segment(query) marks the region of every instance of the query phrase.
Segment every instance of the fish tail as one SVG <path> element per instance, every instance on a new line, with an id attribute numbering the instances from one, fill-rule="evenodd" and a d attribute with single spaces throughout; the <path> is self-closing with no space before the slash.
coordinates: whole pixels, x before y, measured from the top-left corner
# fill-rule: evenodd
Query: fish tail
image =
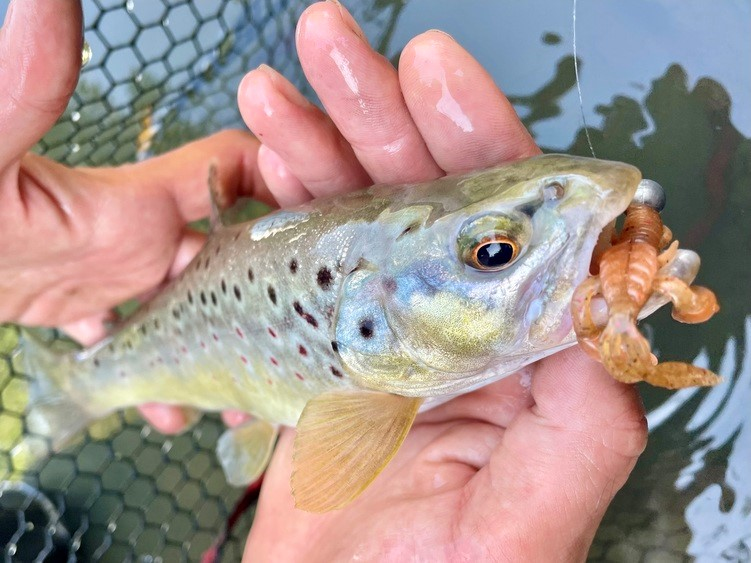
<path id="1" fill-rule="evenodd" d="M 20 351 L 23 370 L 29 377 L 29 395 L 26 419 L 27 427 L 30 432 L 48 438 L 51 442 L 53 449 L 60 450 L 77 434 L 86 428 L 94 418 L 74 396 L 71 390 L 74 374 L 80 366 L 74 355 L 78 348 L 71 343 L 56 341 L 49 343 L 33 330 L 23 329 L 21 333 L 21 344 Z"/>

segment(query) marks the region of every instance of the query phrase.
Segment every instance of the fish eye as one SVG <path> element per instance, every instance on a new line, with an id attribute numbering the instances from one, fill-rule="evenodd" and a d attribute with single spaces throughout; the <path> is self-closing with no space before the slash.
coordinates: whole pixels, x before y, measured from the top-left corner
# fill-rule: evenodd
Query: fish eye
<path id="1" fill-rule="evenodd" d="M 564 196 L 565 192 L 565 188 L 563 182 L 556 180 L 554 180 L 547 183 L 542 189 L 543 199 L 546 201 L 554 201 L 560 199 Z"/>
<path id="2" fill-rule="evenodd" d="M 526 246 L 530 240 L 532 228 L 530 218 L 523 213 L 515 210 L 503 213 L 492 213 L 474 217 L 466 221 L 460 230 L 457 240 L 459 257 L 464 264 L 477 271 L 496 272 L 505 269 L 514 263 L 523 253 Z"/>
<path id="3" fill-rule="evenodd" d="M 510 238 L 502 234 L 498 234 L 479 241 L 465 254 L 464 259 L 465 263 L 476 270 L 487 271 L 497 271 L 501 270 L 514 262 L 519 253 L 519 246 L 517 242 Z"/>

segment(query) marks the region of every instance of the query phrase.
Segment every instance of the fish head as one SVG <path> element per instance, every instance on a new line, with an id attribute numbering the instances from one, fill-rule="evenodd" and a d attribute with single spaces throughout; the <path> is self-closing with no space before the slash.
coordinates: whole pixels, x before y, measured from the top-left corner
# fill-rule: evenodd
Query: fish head
<path id="1" fill-rule="evenodd" d="M 593 249 L 602 230 L 627 208 L 642 176 L 637 169 L 627 164 L 559 155 L 547 155 L 460 177 L 446 178 L 426 186 L 414 187 L 397 208 L 383 212 L 381 224 L 385 241 L 372 261 L 364 249 L 358 265 L 345 280 L 337 314 L 335 336 L 343 366 L 365 385 L 396 393 L 425 396 L 457 392 L 507 374 L 559 348 L 571 333 L 570 303 L 574 289 L 587 277 Z"/>

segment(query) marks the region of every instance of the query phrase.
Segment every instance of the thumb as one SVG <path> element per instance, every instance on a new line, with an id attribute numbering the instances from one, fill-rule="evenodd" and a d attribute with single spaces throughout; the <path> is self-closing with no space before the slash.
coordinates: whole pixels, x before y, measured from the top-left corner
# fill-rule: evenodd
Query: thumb
<path id="1" fill-rule="evenodd" d="M 646 444 L 647 430 L 643 407 L 635 388 L 617 382 L 577 347 L 541 360 L 533 379 L 532 395 L 536 405 L 520 414 L 508 428 L 501 446 L 494 452 L 490 469 L 483 477 L 494 492 L 495 502 L 526 531 L 515 538 L 519 542 L 530 542 L 518 548 L 535 551 L 539 557 L 566 560 L 585 556 L 598 525 L 615 493 L 622 487 Z M 508 522 L 506 517 L 495 518 L 499 523 Z M 539 542 L 541 536 L 552 541 Z"/>
<path id="2" fill-rule="evenodd" d="M 81 62 L 82 36 L 82 14 L 80 0 L 47 0 L 41 1 L 11 0 L 0 34 L 0 117 L 0 132 L 6 141 L 0 144 L 0 169 L 6 168 L 18 159 L 48 131 L 63 112 L 77 83 Z"/>

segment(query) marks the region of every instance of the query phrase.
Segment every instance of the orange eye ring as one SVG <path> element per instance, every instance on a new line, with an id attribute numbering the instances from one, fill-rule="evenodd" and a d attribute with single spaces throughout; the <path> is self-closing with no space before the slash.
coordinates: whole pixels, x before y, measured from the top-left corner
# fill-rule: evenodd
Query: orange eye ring
<path id="1" fill-rule="evenodd" d="M 519 254 L 520 248 L 518 242 L 506 236 L 501 234 L 493 236 L 485 237 L 476 243 L 465 255 L 465 263 L 476 270 L 485 271 L 499 271 L 509 266 L 515 261 Z"/>

